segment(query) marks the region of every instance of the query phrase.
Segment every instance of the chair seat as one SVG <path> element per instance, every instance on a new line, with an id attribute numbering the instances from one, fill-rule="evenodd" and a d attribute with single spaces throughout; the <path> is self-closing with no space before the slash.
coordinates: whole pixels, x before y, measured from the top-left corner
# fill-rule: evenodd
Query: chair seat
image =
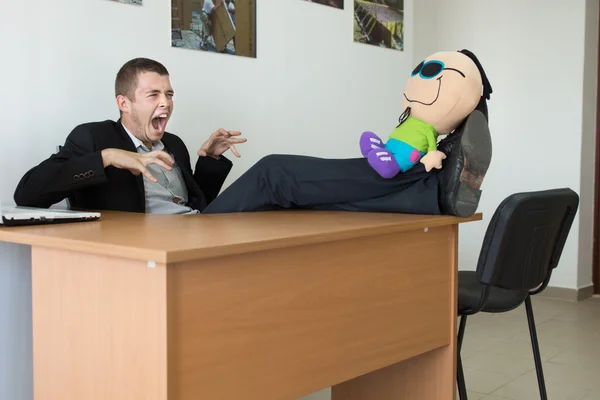
<path id="1" fill-rule="evenodd" d="M 478 282 L 476 271 L 458 271 L 458 313 L 461 315 L 469 311 L 477 308 L 480 300 L 482 291 L 484 286 Z M 491 287 L 487 301 L 481 311 L 491 313 L 502 312 L 506 312 L 514 309 L 521 305 L 527 296 L 528 291 L 516 291 L 495 287 Z"/>

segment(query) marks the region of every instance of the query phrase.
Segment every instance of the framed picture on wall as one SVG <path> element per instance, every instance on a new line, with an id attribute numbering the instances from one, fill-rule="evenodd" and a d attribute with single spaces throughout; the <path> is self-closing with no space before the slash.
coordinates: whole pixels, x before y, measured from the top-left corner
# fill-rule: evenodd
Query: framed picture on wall
<path id="1" fill-rule="evenodd" d="M 302 0 L 311 3 L 315 3 L 332 7 L 340 9 L 344 9 L 344 0 Z"/>
<path id="2" fill-rule="evenodd" d="M 354 41 L 357 42 L 402 51 L 404 50 L 404 0 L 354 0 Z"/>
<path id="3" fill-rule="evenodd" d="M 212 52 L 256 58 L 256 0 L 171 0 L 171 33 L 172 47 Z"/>

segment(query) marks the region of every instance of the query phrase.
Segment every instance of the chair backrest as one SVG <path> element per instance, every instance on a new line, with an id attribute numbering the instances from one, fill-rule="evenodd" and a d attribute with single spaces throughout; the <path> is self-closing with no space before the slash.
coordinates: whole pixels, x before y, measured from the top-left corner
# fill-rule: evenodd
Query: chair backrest
<path id="1" fill-rule="evenodd" d="M 578 209 L 579 195 L 569 188 L 548 190 L 519 193 L 507 197 L 498 207 L 491 220 L 485 235 L 477 267 L 477 277 L 482 284 L 513 290 L 528 291 L 547 285 L 552 271 L 558 264 L 567 238 Z"/>

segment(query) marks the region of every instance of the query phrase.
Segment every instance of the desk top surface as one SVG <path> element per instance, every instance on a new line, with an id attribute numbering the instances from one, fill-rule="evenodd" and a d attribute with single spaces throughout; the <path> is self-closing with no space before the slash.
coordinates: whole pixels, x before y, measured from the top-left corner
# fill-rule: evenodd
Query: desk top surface
<path id="1" fill-rule="evenodd" d="M 449 216 L 434 216 L 333 211 L 296 211 L 286 210 L 282 211 L 230 214 L 196 215 L 157 215 L 103 211 L 100 221 L 20 227 L 0 227 L 0 241 L 69 250 L 163 263 L 175 262 L 291 246 L 396 232 L 422 229 L 481 220 L 482 216 L 478 213 L 468 219 Z"/>

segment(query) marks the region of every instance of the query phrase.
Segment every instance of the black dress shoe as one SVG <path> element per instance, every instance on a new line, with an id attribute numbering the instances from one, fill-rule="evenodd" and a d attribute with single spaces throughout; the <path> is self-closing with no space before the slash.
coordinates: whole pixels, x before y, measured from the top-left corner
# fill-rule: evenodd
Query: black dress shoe
<path id="1" fill-rule="evenodd" d="M 476 212 L 481 195 L 481 185 L 491 162 L 492 154 L 492 146 L 490 133 L 487 120 L 481 112 L 476 109 L 455 132 L 451 134 L 438 145 L 438 150 L 444 152 L 447 157 L 443 162 L 439 177 L 440 185 L 440 205 L 442 214 L 463 217 L 470 217 Z"/>

